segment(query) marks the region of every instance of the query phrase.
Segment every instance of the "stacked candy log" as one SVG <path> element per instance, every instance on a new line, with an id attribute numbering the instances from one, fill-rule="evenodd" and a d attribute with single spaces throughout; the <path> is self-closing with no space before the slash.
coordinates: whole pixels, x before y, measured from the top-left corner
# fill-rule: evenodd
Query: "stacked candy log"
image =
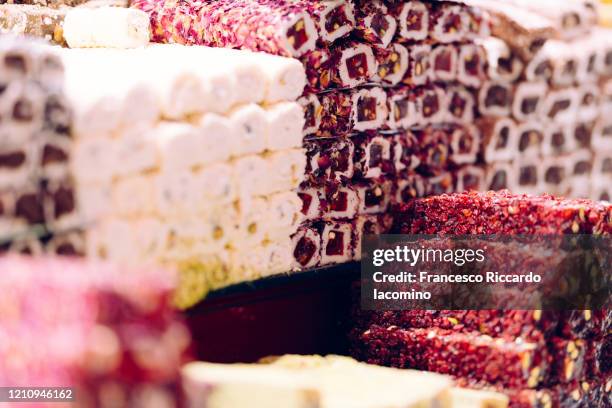
<path id="1" fill-rule="evenodd" d="M 478 105 L 479 126 L 485 141 L 483 156 L 487 183 L 485 188 L 496 190 L 506 188 L 519 193 L 545 193 L 597 199 L 609 199 L 610 174 L 606 164 L 612 144 L 607 136 L 612 108 L 609 103 L 610 87 L 605 85 L 612 72 L 612 36 L 609 30 L 595 27 L 596 11 L 589 2 L 578 1 L 562 2 L 545 1 L 529 4 L 521 0 L 511 0 L 507 2 L 485 2 L 476 0 L 469 2 L 480 6 L 491 15 L 494 25 L 493 36 L 483 43 L 487 61 L 489 78 L 479 90 Z M 501 70 L 508 75 L 491 75 Z"/>
<path id="2" fill-rule="evenodd" d="M 354 308 L 354 328 L 351 332 L 352 352 L 355 357 L 368 362 L 396 367 L 412 368 L 454 375 L 463 387 L 496 390 L 509 396 L 511 407 L 559 407 L 572 406 L 609 407 L 612 382 L 610 367 L 612 316 L 611 310 L 553 311 L 444 310 L 362 311 L 358 302 Z M 400 208 L 395 215 L 394 232 L 406 234 L 440 234 L 444 235 L 497 234 L 610 234 L 612 230 L 612 207 L 609 203 L 584 200 L 567 200 L 544 196 L 514 195 L 504 192 L 453 194 L 414 200 Z"/>
<path id="3" fill-rule="evenodd" d="M 63 92 L 64 78 L 64 68 L 60 57 L 44 44 L 4 36 L 0 41 L 0 131 L 0 252 L 12 251 L 37 255 L 45 253 L 74 255 L 83 253 L 82 235 L 79 229 L 73 178 L 69 170 L 70 148 L 74 138 L 72 127 L 72 112 Z"/>

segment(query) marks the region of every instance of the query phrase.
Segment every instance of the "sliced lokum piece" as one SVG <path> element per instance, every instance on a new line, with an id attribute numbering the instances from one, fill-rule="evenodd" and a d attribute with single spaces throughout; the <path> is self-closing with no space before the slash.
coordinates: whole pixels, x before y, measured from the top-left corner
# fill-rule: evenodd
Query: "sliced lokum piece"
<path id="1" fill-rule="evenodd" d="M 506 83 L 498 82 L 487 82 L 478 90 L 478 111 L 484 116 L 509 116 L 512 110 L 514 94 L 514 89 Z"/>
<path id="2" fill-rule="evenodd" d="M 478 87 L 485 78 L 485 58 L 483 50 L 476 45 L 466 44 L 468 45 L 461 45 L 458 58 L 457 78 L 460 83 L 467 86 Z"/>
<path id="3" fill-rule="evenodd" d="M 391 129 L 407 129 L 417 124 L 423 123 L 424 119 L 422 118 L 421 111 L 417 106 L 416 95 L 415 90 L 408 87 L 398 87 L 387 90 L 387 96 L 389 115 L 387 126 Z"/>
<path id="4" fill-rule="evenodd" d="M 454 183 L 453 176 L 451 172 L 443 172 L 438 175 L 427 177 L 425 184 L 425 196 L 448 194 L 452 192 L 454 187 Z"/>
<path id="5" fill-rule="evenodd" d="M 513 93 L 512 114 L 516 120 L 522 121 L 526 120 L 535 119 L 539 117 L 547 91 L 547 86 L 543 83 L 536 83 L 522 82 L 514 89 Z"/>
<path id="6" fill-rule="evenodd" d="M 265 143 L 266 149 L 269 151 L 280 150 L 301 147 L 302 137 L 301 129 L 305 127 L 305 120 L 303 112 L 298 103 L 290 102 L 281 102 L 266 108 L 267 132 Z"/>
<path id="7" fill-rule="evenodd" d="M 535 156 L 529 157 L 521 157 L 513 162 L 513 176 L 515 180 L 514 185 L 514 192 L 526 194 L 533 194 L 535 195 L 544 193 L 544 186 L 543 182 L 544 174 L 544 170 L 541 165 L 539 157 Z"/>
<path id="8" fill-rule="evenodd" d="M 540 124 L 536 121 L 530 121 L 519 124 L 517 128 L 517 146 L 514 148 L 518 155 L 522 159 L 528 157 L 535 157 L 541 155 L 541 148 L 544 137 L 544 130 Z"/>
<path id="9" fill-rule="evenodd" d="M 362 89 L 352 93 L 351 97 L 352 101 L 352 115 L 351 119 L 353 124 L 352 129 L 359 132 L 367 130 L 375 130 L 383 127 L 387 120 L 388 115 L 387 100 L 387 95 L 383 89 L 378 87 Z"/>
<path id="10" fill-rule="evenodd" d="M 395 172 L 399 174 L 401 172 L 406 170 L 409 171 L 415 170 L 420 164 L 420 160 L 418 156 L 419 150 L 418 140 L 412 132 L 407 130 L 404 130 L 393 137 L 393 159 Z"/>
<path id="11" fill-rule="evenodd" d="M 349 186 L 340 186 L 338 187 L 330 188 L 326 193 L 327 210 L 323 213 L 323 219 L 353 219 L 359 211 L 359 206 L 360 204 L 358 195 L 356 190 Z"/>
<path id="12" fill-rule="evenodd" d="M 355 260 L 361 260 L 362 244 L 363 240 L 366 235 L 379 235 L 388 233 L 392 225 L 392 217 L 388 214 L 380 214 L 378 215 L 361 215 L 356 218 L 354 222 L 354 235 L 353 239 L 354 251 L 354 256 Z"/>
<path id="13" fill-rule="evenodd" d="M 377 62 L 377 73 L 373 79 L 379 82 L 392 85 L 397 85 L 405 78 L 410 66 L 409 53 L 408 48 L 401 44 L 395 44 L 390 45 L 386 48 L 379 47 L 375 48 L 375 55 Z"/>
<path id="14" fill-rule="evenodd" d="M 483 234 L 506 233 L 605 233 L 610 231 L 610 203 L 594 202 L 586 200 L 568 200 L 547 196 L 514 195 L 506 191 L 481 193 L 473 192 L 420 199 L 406 205 L 406 209 L 399 219 L 402 233 L 444 233 L 465 234 L 478 233 Z M 465 221 L 466 214 L 471 214 L 471 222 L 468 226 Z M 532 217 L 537 214 L 537 218 Z"/>
<path id="15" fill-rule="evenodd" d="M 432 49 L 430 64 L 432 72 L 432 79 L 445 82 L 453 81 L 457 78 L 459 55 L 459 50 L 457 46 L 453 45 L 438 45 Z"/>
<path id="16" fill-rule="evenodd" d="M 365 83 L 374 78 L 377 73 L 377 62 L 373 50 L 371 46 L 353 41 L 347 41 L 338 46 L 332 53 L 329 63 L 331 71 L 331 82 L 341 88 L 352 88 Z"/>
<path id="17" fill-rule="evenodd" d="M 509 82 L 515 81 L 520 75 L 523 70 L 523 63 L 503 40 L 493 37 L 476 40 L 476 45 L 480 47 L 485 58 L 486 66 L 486 74 L 489 79 L 494 81 Z"/>
<path id="18" fill-rule="evenodd" d="M 426 178 L 418 174 L 411 173 L 401 175 L 397 183 L 395 202 L 398 203 L 405 203 L 415 198 L 425 197 L 427 182 Z"/>
<path id="19" fill-rule="evenodd" d="M 359 214 L 377 214 L 386 212 L 391 200 L 391 190 L 392 184 L 389 180 L 388 182 L 360 183 L 354 186 L 357 191 L 359 199 Z"/>
<path id="20" fill-rule="evenodd" d="M 517 157 L 518 136 L 517 127 L 514 121 L 508 118 L 481 118 L 477 124 L 483 139 L 484 153 L 484 162 L 492 164 L 501 161 L 507 161 Z"/>
<path id="21" fill-rule="evenodd" d="M 597 85 L 591 84 L 586 84 L 577 89 L 577 102 L 576 104 L 578 112 L 578 120 L 587 122 L 596 120 L 599 115 L 601 105 L 605 103 L 604 98 L 600 89 Z"/>
<path id="22" fill-rule="evenodd" d="M 448 89 L 448 108 L 447 121 L 462 124 L 471 123 L 473 122 L 476 105 L 474 94 L 467 89 L 459 86 Z"/>
<path id="23" fill-rule="evenodd" d="M 450 149 L 449 160 L 456 165 L 463 165 L 476 163 L 479 150 L 481 146 L 481 140 L 479 132 L 477 128 L 473 126 L 463 126 L 450 130 Z"/>
<path id="24" fill-rule="evenodd" d="M 429 31 L 429 20 L 430 20 L 428 7 L 422 1 L 413 1 L 399 4 L 392 10 L 393 14 L 397 16 L 399 28 L 398 34 L 401 39 L 408 41 L 421 41 L 427 38 Z"/>
<path id="25" fill-rule="evenodd" d="M 407 73 L 403 80 L 404 83 L 410 85 L 424 85 L 431 79 L 433 75 L 430 55 L 431 51 L 431 46 L 424 44 L 412 44 L 407 46 L 409 53 L 409 65 Z"/>
<path id="26" fill-rule="evenodd" d="M 332 221 L 324 222 L 321 234 L 321 265 L 347 262 L 353 259 L 353 249 L 352 244 L 353 228 L 351 222 L 341 221 L 336 222 Z"/>
<path id="27" fill-rule="evenodd" d="M 402 368 L 412 368 L 449 374 L 456 376 L 517 388 L 535 388 L 542 384 L 550 370 L 550 358 L 545 348 L 540 344 L 527 341 L 515 341 L 499 338 L 494 338 L 474 332 L 461 333 L 437 328 L 423 329 L 401 329 L 394 326 L 384 327 L 373 325 L 359 336 L 362 343 L 363 360 L 372 363 Z"/>
<path id="28" fill-rule="evenodd" d="M 87 48 L 92 47 L 115 48 L 136 48 L 148 44 L 150 36 L 148 15 L 144 12 L 136 9 L 117 7 L 105 7 L 93 8 L 83 7 L 69 10 L 66 14 L 63 26 L 63 32 L 66 43 L 72 48 Z"/>
<path id="29" fill-rule="evenodd" d="M 591 142 L 594 137 L 595 127 L 595 122 L 586 122 L 580 121 L 573 124 L 571 128 L 573 131 L 573 136 L 576 144 L 579 149 L 587 149 L 591 146 Z"/>
<path id="30" fill-rule="evenodd" d="M 345 138 L 340 139 L 320 141 L 310 143 L 306 145 L 306 149 L 307 163 L 306 170 L 308 177 L 314 184 L 326 180 L 336 180 L 336 181 L 353 179 L 354 171 L 354 159 L 355 145 L 351 139 Z"/>
<path id="31" fill-rule="evenodd" d="M 367 179 L 376 179 L 381 177 L 382 175 L 392 173 L 394 169 L 392 163 L 392 139 L 379 134 L 363 134 L 355 136 L 352 140 L 355 144 L 355 153 L 353 157 L 354 161 L 355 176 Z"/>
<path id="32" fill-rule="evenodd" d="M 468 36 L 470 17 L 467 7 L 460 5 L 456 5 L 449 3 L 438 2 L 431 5 L 429 15 L 429 35 L 432 41 L 436 42 L 445 43 L 459 42 Z"/>
<path id="33" fill-rule="evenodd" d="M 375 44 L 379 44 L 383 47 L 387 47 L 393 39 L 397 31 L 397 20 L 390 14 L 386 5 L 379 0 L 370 1 L 366 0 L 358 2 L 355 9 L 356 13 L 356 21 L 355 34 L 366 41 Z"/>
<path id="34" fill-rule="evenodd" d="M 310 268 L 319 265 L 321 258 L 321 237 L 317 229 L 307 225 L 302 225 L 292 238 L 293 244 L 293 251 L 292 253 L 298 268 Z"/>

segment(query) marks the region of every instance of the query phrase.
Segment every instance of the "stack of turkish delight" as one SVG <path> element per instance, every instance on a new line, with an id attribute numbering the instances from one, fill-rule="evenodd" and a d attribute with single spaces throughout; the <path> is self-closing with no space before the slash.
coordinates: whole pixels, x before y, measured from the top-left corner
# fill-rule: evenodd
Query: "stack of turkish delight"
<path id="1" fill-rule="evenodd" d="M 447 310 L 361 311 L 358 302 L 354 309 L 355 324 L 351 334 L 353 356 L 368 362 L 397 367 L 412 368 L 454 375 L 461 386 L 497 390 L 509 396 L 511 408 L 548 407 L 553 408 L 571 406 L 606 407 L 611 405 L 612 369 L 612 314 L 610 310 L 552 311 L 489 310 L 453 311 Z M 563 200 L 548 196 L 538 197 L 512 194 L 505 192 L 469 193 L 446 195 L 415 200 L 399 209 L 395 217 L 394 232 L 409 234 L 610 234 L 612 230 L 612 207 L 610 203 L 581 200 Z"/>
<path id="2" fill-rule="evenodd" d="M 293 59 L 234 50 L 166 45 L 158 45 L 137 50 L 67 49 L 61 53 L 66 69 L 66 94 L 74 110 L 72 171 L 76 180 L 79 205 L 87 232 L 86 247 L 87 256 L 130 264 L 161 264 L 181 271 L 183 280 L 177 294 L 179 306 L 188 306 L 200 300 L 210 288 L 292 270 L 291 239 L 299 224 L 301 203 L 295 190 L 303 179 L 305 156 L 301 146 L 302 110 L 296 101 L 305 83 L 303 67 Z"/>
<path id="3" fill-rule="evenodd" d="M 304 110 L 304 144 L 307 154 L 306 177 L 299 190 L 305 221 L 294 238 L 293 254 L 296 268 L 306 268 L 358 259 L 361 238 L 364 232 L 381 234 L 390 228 L 387 210 L 391 204 L 430 194 L 472 188 L 483 178 L 479 168 L 473 167 L 480 145 L 478 129 L 472 125 L 476 100 L 472 89 L 481 84 L 483 59 L 474 41 L 489 34 L 488 23 L 478 9 L 448 2 L 340 1 L 311 1 L 225 0 L 210 2 L 159 0 L 137 0 L 131 5 L 150 14 L 153 41 L 246 49 L 297 58 L 306 68 L 307 82 L 300 102 Z"/>
<path id="4" fill-rule="evenodd" d="M 190 334 L 183 322 L 172 310 L 171 291 L 174 285 L 173 275 L 159 271 L 138 269 L 130 270 L 105 264 L 86 263 L 82 261 L 35 258 L 3 257 L 0 261 L 2 298 L 0 304 L 0 383 L 7 387 L 70 387 L 72 391 L 64 390 L 64 396 L 72 400 L 59 406 L 96 407 L 149 407 L 176 408 L 179 389 L 179 371 L 190 355 Z M 22 406 L 39 407 L 47 404 L 22 402 Z"/>
<path id="5" fill-rule="evenodd" d="M 300 221 L 301 202 L 295 190 L 304 178 L 305 156 L 302 146 L 303 112 L 297 100 L 305 85 L 304 69 L 297 60 L 245 51 L 163 45 L 128 50 L 112 49 L 57 49 L 20 39 L 2 42 L 2 105 L 0 170 L 0 235 L 3 251 L 37 254 L 49 252 L 97 258 L 130 265 L 154 264 L 180 270 L 183 281 L 177 293 L 177 302 L 184 307 L 200 300 L 210 289 L 263 276 L 290 271 L 293 267 L 291 236 L 295 234 Z"/>
<path id="6" fill-rule="evenodd" d="M 79 228 L 75 202 L 74 181 L 69 170 L 70 148 L 73 139 L 71 109 L 63 93 L 64 69 L 60 57 L 44 44 L 4 36 L 0 42 L 0 252 L 11 251 L 38 255 L 46 252 L 71 255 L 83 253 L 82 236 Z"/>
<path id="7" fill-rule="evenodd" d="M 485 39 L 480 45 L 486 55 L 488 77 L 478 92 L 478 119 L 484 142 L 482 155 L 486 173 L 486 190 L 508 188 L 512 191 L 537 194 L 544 193 L 609 200 L 612 170 L 611 116 L 612 112 L 610 78 L 612 74 L 612 31 L 596 27 L 597 9 L 593 2 L 577 0 L 560 2 L 551 0 L 539 1 L 510 0 L 503 2 L 473 0 L 468 3 L 480 6 L 491 14 L 493 23 L 492 37 Z"/>

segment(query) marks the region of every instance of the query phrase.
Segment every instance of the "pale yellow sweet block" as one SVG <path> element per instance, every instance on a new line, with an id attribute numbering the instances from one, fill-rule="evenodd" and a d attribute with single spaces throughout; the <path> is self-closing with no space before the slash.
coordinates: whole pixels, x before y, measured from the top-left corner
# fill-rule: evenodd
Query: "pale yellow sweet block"
<path id="1" fill-rule="evenodd" d="M 325 408 L 417 408 L 433 406 L 442 408 L 451 407 L 448 391 L 452 386 L 452 380 L 446 376 L 410 370 L 402 370 L 363 364 L 346 357 L 294 356 L 287 356 L 267 365 L 225 365 L 205 363 L 190 363 L 183 368 L 183 383 L 190 406 L 201 406 L 230 408 L 248 406 L 253 408 L 286 407 L 303 406 L 306 401 L 298 396 L 309 395 L 311 406 Z M 250 391 L 255 393 L 254 399 L 249 398 Z"/>

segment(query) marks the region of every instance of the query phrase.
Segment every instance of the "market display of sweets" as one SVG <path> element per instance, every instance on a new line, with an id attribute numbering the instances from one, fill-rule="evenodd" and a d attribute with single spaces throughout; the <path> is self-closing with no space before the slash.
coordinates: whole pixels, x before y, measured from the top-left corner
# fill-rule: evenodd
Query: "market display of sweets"
<path id="1" fill-rule="evenodd" d="M 111 265 L 45 258 L 29 259 L 9 256 L 0 258 L 0 289 L 3 295 L 0 301 L 0 352 L 0 383 L 4 386 L 38 386 L 73 387 L 75 400 L 60 406 L 95 407 L 177 407 L 177 396 L 180 390 L 179 370 L 190 358 L 190 334 L 180 317 L 172 310 L 171 293 L 175 283 L 173 275 L 151 269 L 128 269 Z M 22 406 L 40 407 L 41 403 L 20 402 Z"/>
<path id="2" fill-rule="evenodd" d="M 447 310 L 362 311 L 357 301 L 353 311 L 354 327 L 351 333 L 352 353 L 356 358 L 371 363 L 452 374 L 461 386 L 496 390 L 510 397 L 510 407 L 609 406 L 612 377 L 610 362 L 612 358 L 612 313 L 609 309 L 559 312 L 543 311 L 451 311 Z M 612 230 L 612 203 L 583 200 L 558 199 L 551 196 L 514 195 L 504 191 L 500 192 L 450 194 L 414 200 L 398 208 L 395 214 L 393 232 L 405 234 L 610 234 Z"/>
<path id="3" fill-rule="evenodd" d="M 295 268 L 307 268 L 359 259 L 360 240 L 364 233 L 384 233 L 390 226 L 387 210 L 392 203 L 423 195 L 447 192 L 479 186 L 483 182 L 482 170 L 473 166 L 477 161 L 480 142 L 478 130 L 472 124 L 476 99 L 469 87 L 480 83 L 478 50 L 472 43 L 478 38 L 485 38 L 489 30 L 487 21 L 477 8 L 446 2 L 387 2 L 226 0 L 214 2 L 186 1 L 179 8 L 172 0 L 137 0 L 131 5 L 150 14 L 152 41 L 246 49 L 297 58 L 305 66 L 307 82 L 300 102 L 304 109 L 304 145 L 307 153 L 306 176 L 299 190 L 305 219 L 294 239 Z"/>
<path id="4" fill-rule="evenodd" d="M 43 43 L 2 36 L 0 40 L 0 128 L 0 252 L 13 251 L 38 255 L 45 253 L 70 255 L 83 253 L 82 235 L 79 229 L 73 178 L 69 170 L 70 148 L 73 138 L 71 123 L 71 111 L 63 94 L 64 69 L 60 57 Z"/>
<path id="5" fill-rule="evenodd" d="M 494 29 L 491 37 L 482 44 L 488 63 L 488 76 L 478 91 L 478 106 L 479 126 L 485 142 L 482 155 L 486 174 L 485 190 L 507 188 L 514 192 L 538 194 L 544 193 L 596 199 L 609 199 L 612 176 L 609 166 L 612 141 L 609 136 L 612 110 L 610 87 L 605 85 L 612 74 L 612 33 L 607 29 L 596 27 L 597 11 L 589 2 L 573 1 L 561 2 L 555 1 L 527 2 L 520 0 L 497 2 L 475 0 L 469 4 L 476 4 L 492 15 Z"/>
<path id="6" fill-rule="evenodd" d="M 308 356 L 286 355 L 281 357 L 265 359 L 262 364 L 240 364 L 224 365 L 198 362 L 187 364 L 183 369 L 183 385 L 188 407 L 235 408 L 246 406 L 261 407 L 281 406 L 289 408 L 300 407 L 342 408 L 352 406 L 360 406 L 372 408 L 383 407 L 425 407 L 434 406 L 442 408 L 506 408 L 508 403 L 506 396 L 493 392 L 473 391 L 453 388 L 453 381 L 445 376 L 408 370 L 400 370 L 363 364 L 347 357 L 335 356 Z"/>

